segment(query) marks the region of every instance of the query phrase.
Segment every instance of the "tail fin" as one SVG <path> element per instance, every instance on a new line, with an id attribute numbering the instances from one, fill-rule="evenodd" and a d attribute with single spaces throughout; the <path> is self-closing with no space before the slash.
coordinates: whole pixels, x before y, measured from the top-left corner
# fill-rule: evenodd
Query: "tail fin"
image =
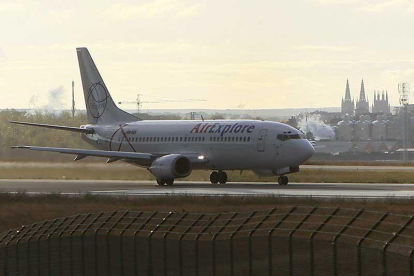
<path id="1" fill-rule="evenodd" d="M 77 48 L 77 53 L 81 76 L 87 112 L 88 122 L 92 124 L 108 124 L 122 122 L 128 122 L 140 120 L 140 119 L 118 108 L 114 102 L 87 48 Z"/>

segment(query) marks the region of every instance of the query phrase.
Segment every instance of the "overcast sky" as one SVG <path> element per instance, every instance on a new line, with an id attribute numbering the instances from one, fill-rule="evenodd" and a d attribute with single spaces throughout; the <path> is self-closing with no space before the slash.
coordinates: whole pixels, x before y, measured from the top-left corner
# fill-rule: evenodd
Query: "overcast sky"
<path id="1" fill-rule="evenodd" d="M 75 81 L 77 108 L 85 108 L 75 48 L 79 46 L 88 47 L 115 101 L 133 100 L 139 92 L 144 100 L 200 98 L 208 101 L 197 103 L 173 103 L 147 104 L 143 108 L 279 108 L 339 106 L 345 91 L 346 78 L 350 79 L 351 97 L 358 97 L 362 77 L 371 102 L 374 90 L 389 90 L 391 105 L 398 105 L 398 82 L 410 82 L 414 85 L 414 2 L 410 0 L 320 0 L 224 1 L 148 0 L 144 1 L 74 0 L 15 1 L 0 0 L 0 108 L 40 107 L 47 104 L 51 95 L 63 95 L 62 106 L 70 107 L 71 80 Z"/>

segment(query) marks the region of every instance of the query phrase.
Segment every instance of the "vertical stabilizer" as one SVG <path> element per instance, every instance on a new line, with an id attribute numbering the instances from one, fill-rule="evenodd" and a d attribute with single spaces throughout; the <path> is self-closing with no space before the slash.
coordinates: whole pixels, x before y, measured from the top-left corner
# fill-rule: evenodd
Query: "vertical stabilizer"
<path id="1" fill-rule="evenodd" d="M 126 122 L 136 121 L 140 119 L 118 108 L 115 104 L 98 70 L 87 48 L 77 48 L 77 53 L 81 76 L 87 112 L 88 122 L 92 124 L 108 124 Z"/>

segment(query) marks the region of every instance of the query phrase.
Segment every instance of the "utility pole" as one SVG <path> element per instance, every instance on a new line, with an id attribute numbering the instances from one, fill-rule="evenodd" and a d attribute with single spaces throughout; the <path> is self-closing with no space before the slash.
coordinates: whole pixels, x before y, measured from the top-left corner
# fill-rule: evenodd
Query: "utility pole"
<path id="1" fill-rule="evenodd" d="M 194 112 L 190 112 L 189 115 L 190 113 L 190 120 L 195 120 L 195 115 L 198 113 Z"/>
<path id="2" fill-rule="evenodd" d="M 400 95 L 400 99 L 399 99 L 403 114 L 403 159 L 404 163 L 406 163 L 408 158 L 407 154 L 408 138 L 409 140 L 408 134 L 409 130 L 408 109 L 409 101 L 410 85 L 407 83 L 400 83 L 398 86 L 398 90 Z"/>
<path id="3" fill-rule="evenodd" d="M 74 81 L 72 81 L 72 117 L 75 117 L 75 100 L 74 96 L 75 98 L 74 93 Z"/>

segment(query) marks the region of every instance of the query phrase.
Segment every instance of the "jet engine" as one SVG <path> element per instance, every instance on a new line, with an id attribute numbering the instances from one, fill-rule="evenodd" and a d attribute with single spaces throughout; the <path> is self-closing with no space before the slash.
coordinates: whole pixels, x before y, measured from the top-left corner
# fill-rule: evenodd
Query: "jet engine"
<path id="1" fill-rule="evenodd" d="M 187 176 L 191 174 L 192 170 L 190 161 L 187 157 L 177 154 L 171 154 L 164 156 L 160 157 L 154 160 L 150 168 L 149 169 L 152 174 L 158 179 L 169 179 L 182 178 Z"/>

